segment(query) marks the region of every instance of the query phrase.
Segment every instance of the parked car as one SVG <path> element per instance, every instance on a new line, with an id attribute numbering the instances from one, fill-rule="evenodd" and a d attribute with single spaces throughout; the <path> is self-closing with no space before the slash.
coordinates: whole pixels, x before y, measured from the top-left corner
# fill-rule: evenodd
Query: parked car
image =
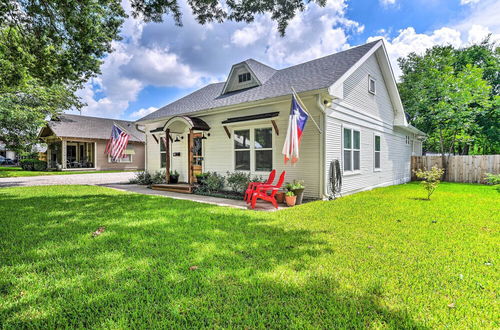
<path id="1" fill-rule="evenodd" d="M 15 165 L 15 161 L 9 158 L 5 158 L 4 156 L 0 156 L 0 165 Z"/>

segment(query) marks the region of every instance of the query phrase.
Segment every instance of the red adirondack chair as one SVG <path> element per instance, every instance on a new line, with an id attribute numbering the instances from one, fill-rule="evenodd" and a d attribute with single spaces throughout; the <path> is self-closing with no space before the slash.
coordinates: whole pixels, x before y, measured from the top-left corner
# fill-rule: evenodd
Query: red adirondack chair
<path id="1" fill-rule="evenodd" d="M 247 188 L 245 193 L 244 200 L 248 203 L 252 202 L 251 201 L 252 194 L 256 187 L 256 186 L 264 184 L 268 185 L 272 184 L 276 175 L 276 171 L 274 168 L 270 173 L 268 178 L 266 182 L 250 182 Z"/>
<path id="2" fill-rule="evenodd" d="M 277 185 L 268 185 L 262 184 L 256 186 L 254 192 L 252 193 L 251 206 L 254 210 L 256 203 L 257 199 L 260 199 L 271 202 L 275 208 L 278 208 L 278 204 L 275 198 L 276 194 L 281 187 L 285 179 L 286 172 L 284 170 L 280 176 Z"/>

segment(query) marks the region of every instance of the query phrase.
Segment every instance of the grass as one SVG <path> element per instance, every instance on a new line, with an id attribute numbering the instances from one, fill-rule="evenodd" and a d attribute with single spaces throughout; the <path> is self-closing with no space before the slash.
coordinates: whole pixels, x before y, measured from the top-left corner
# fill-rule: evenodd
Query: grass
<path id="1" fill-rule="evenodd" d="M 0 323 L 7 327 L 176 328 L 180 327 L 297 328 L 498 328 L 499 255 L 500 195 L 493 187 L 461 184 L 442 184 L 429 201 L 420 200 L 426 193 L 416 184 L 407 184 L 360 193 L 329 202 L 318 201 L 278 212 L 256 212 L 116 191 L 102 187 L 84 186 L 61 186 L 0 189 Z M 90 234 L 102 225 L 106 227 L 104 233 L 94 238 Z"/>
<path id="2" fill-rule="evenodd" d="M 101 173 L 105 173 L 124 172 L 124 170 L 117 170 L 95 171 L 97 170 L 91 171 L 85 171 L 81 170 L 73 171 L 26 171 L 19 167 L 0 167 L 0 178 L 13 177 L 28 177 L 32 176 L 55 175 L 61 175 L 82 174 Z"/>

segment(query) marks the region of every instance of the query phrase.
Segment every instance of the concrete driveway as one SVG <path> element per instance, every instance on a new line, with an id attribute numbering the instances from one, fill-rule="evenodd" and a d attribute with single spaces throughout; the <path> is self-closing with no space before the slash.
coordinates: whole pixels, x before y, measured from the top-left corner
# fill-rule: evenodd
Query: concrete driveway
<path id="1" fill-rule="evenodd" d="M 129 180 L 135 176 L 135 172 L 116 172 L 112 173 L 101 173 L 79 174 L 57 175 L 26 177 L 0 178 L 0 188 L 4 187 L 23 186 L 55 185 L 102 185 L 107 184 L 128 183 Z"/>

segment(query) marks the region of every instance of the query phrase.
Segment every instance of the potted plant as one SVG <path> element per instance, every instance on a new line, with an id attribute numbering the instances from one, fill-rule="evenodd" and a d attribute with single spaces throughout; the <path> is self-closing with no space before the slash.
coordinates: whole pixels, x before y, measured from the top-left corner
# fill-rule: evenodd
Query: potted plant
<path id="1" fill-rule="evenodd" d="M 275 196 L 278 203 L 284 203 L 285 201 L 285 192 L 280 190 L 280 191 L 277 192 Z"/>
<path id="2" fill-rule="evenodd" d="M 207 173 L 199 173 L 195 175 L 197 180 L 197 183 L 201 185 L 204 185 L 205 183 L 205 181 L 207 177 Z"/>
<path id="3" fill-rule="evenodd" d="M 289 183 L 285 186 L 288 191 L 292 191 L 297 198 L 296 203 L 296 205 L 298 205 L 302 204 L 303 197 L 303 193 L 305 188 L 303 184 L 303 181 L 294 180 L 293 183 Z"/>
<path id="4" fill-rule="evenodd" d="M 286 194 L 285 199 L 288 206 L 291 207 L 295 205 L 296 204 L 296 200 L 297 196 L 295 195 L 293 191 L 288 191 Z"/>
<path id="5" fill-rule="evenodd" d="M 179 174 L 175 169 L 174 171 L 170 173 L 170 183 L 174 184 L 178 183 L 179 175 Z"/>

